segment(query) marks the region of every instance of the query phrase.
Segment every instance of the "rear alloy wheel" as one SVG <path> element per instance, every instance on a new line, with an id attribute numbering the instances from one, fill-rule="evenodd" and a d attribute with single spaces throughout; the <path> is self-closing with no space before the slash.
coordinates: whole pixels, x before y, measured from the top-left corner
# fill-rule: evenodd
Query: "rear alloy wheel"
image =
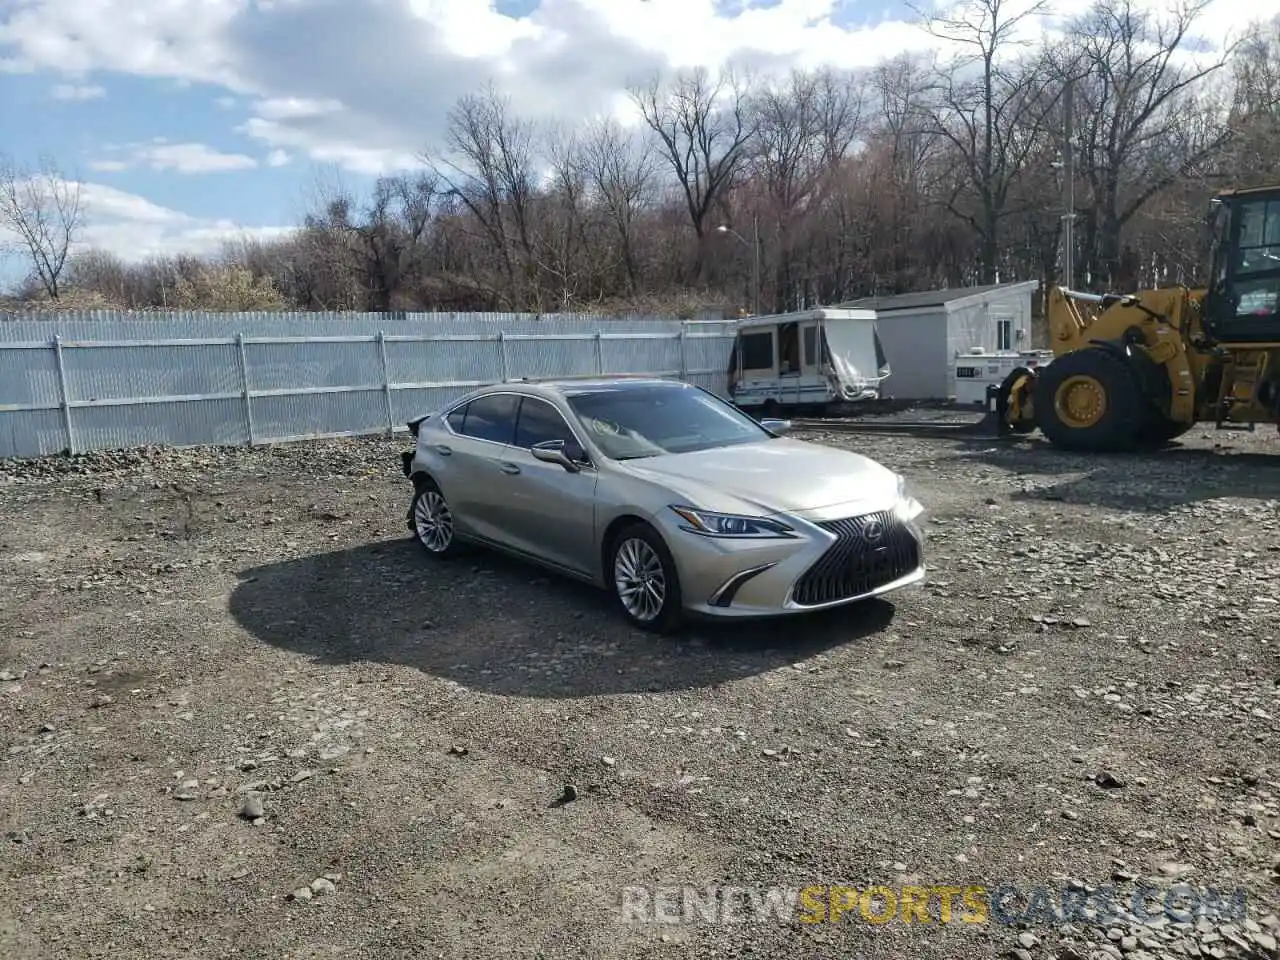
<path id="1" fill-rule="evenodd" d="M 452 514 L 444 495 L 433 481 L 425 480 L 419 483 L 412 502 L 410 513 L 415 540 L 431 555 L 443 558 L 450 556 L 455 552 L 454 523 Z"/>
<path id="2" fill-rule="evenodd" d="M 1034 387 L 1034 411 L 1041 433 L 1057 447 L 1078 452 L 1116 452 L 1133 450 L 1138 444 L 1150 405 L 1142 393 L 1136 377 L 1123 358 L 1104 348 L 1090 347 L 1064 354 L 1039 372 Z"/>
<path id="3" fill-rule="evenodd" d="M 674 562 L 665 544 L 653 529 L 646 524 L 634 524 L 621 531 L 611 545 L 609 570 L 614 597 L 625 615 L 635 626 L 654 632 L 665 632 L 675 628 L 681 619 L 682 609 L 681 593 Z"/>

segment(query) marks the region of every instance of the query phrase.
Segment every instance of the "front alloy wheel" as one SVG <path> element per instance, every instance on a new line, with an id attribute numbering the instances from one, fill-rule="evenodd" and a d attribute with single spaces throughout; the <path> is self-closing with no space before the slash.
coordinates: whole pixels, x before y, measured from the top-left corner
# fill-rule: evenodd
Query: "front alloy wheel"
<path id="1" fill-rule="evenodd" d="M 673 628 L 679 620 L 681 609 L 680 591 L 673 561 L 663 542 L 648 526 L 638 524 L 623 531 L 614 543 L 612 570 L 614 595 L 626 616 L 636 625 L 646 630 L 663 631 Z"/>
<path id="2" fill-rule="evenodd" d="M 411 510 L 412 523 L 415 537 L 421 546 L 430 554 L 442 557 L 450 555 L 454 547 L 454 526 L 452 514 L 442 493 L 434 483 L 427 481 L 421 485 L 415 494 Z"/>

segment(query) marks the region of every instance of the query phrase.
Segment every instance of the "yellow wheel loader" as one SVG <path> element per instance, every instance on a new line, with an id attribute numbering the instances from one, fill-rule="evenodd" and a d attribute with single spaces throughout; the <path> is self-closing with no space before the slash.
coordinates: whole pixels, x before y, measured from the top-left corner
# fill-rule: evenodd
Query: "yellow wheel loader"
<path id="1" fill-rule="evenodd" d="M 992 396 L 1001 434 L 1026 434 L 1037 430 L 1055 446 L 1075 451 L 1109 452 L 1141 449 L 1166 443 L 1200 423 L 1213 421 L 1220 429 L 1253 429 L 1255 424 L 1280 422 L 1280 186 L 1219 192 L 1211 201 L 1208 223 L 1212 240 L 1211 271 L 1208 288 L 1168 287 L 1127 294 L 1088 294 L 1060 287 L 1050 290 L 1047 311 L 1054 359 L 1040 368 L 1016 368 Z"/>

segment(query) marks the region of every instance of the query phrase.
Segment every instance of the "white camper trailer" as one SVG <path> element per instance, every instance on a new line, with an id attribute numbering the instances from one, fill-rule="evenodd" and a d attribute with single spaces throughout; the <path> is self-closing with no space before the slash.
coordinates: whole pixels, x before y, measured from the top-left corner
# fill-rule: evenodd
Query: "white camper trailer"
<path id="1" fill-rule="evenodd" d="M 881 384 L 891 373 L 876 331 L 876 315 L 874 310 L 822 308 L 783 314 L 747 318 L 738 322 L 729 364 L 729 392 L 734 404 L 745 410 L 759 408 L 767 414 L 783 408 L 826 408 L 836 403 L 878 399 Z"/>

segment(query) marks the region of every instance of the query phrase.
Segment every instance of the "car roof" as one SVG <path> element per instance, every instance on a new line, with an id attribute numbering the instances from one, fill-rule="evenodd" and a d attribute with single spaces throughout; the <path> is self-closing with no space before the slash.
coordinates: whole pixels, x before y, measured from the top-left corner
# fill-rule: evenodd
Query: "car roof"
<path id="1" fill-rule="evenodd" d="M 679 380 L 653 377 L 624 377 L 620 376 L 588 379 L 567 379 L 553 382 L 547 385 L 557 392 L 568 397 L 604 391 L 617 392 L 624 392 L 630 389 L 643 389 L 664 388 L 673 390 L 690 388 L 689 384 Z"/>
<path id="2" fill-rule="evenodd" d="M 632 388 L 639 389 L 667 388 L 672 389 L 689 389 L 691 385 L 679 380 L 656 377 L 605 376 L 605 377 L 564 378 L 547 380 L 521 380 L 498 382 L 477 388 L 472 392 L 471 397 L 496 392 L 510 392 L 543 397 L 555 395 L 570 397 L 605 391 L 625 391 Z"/>

